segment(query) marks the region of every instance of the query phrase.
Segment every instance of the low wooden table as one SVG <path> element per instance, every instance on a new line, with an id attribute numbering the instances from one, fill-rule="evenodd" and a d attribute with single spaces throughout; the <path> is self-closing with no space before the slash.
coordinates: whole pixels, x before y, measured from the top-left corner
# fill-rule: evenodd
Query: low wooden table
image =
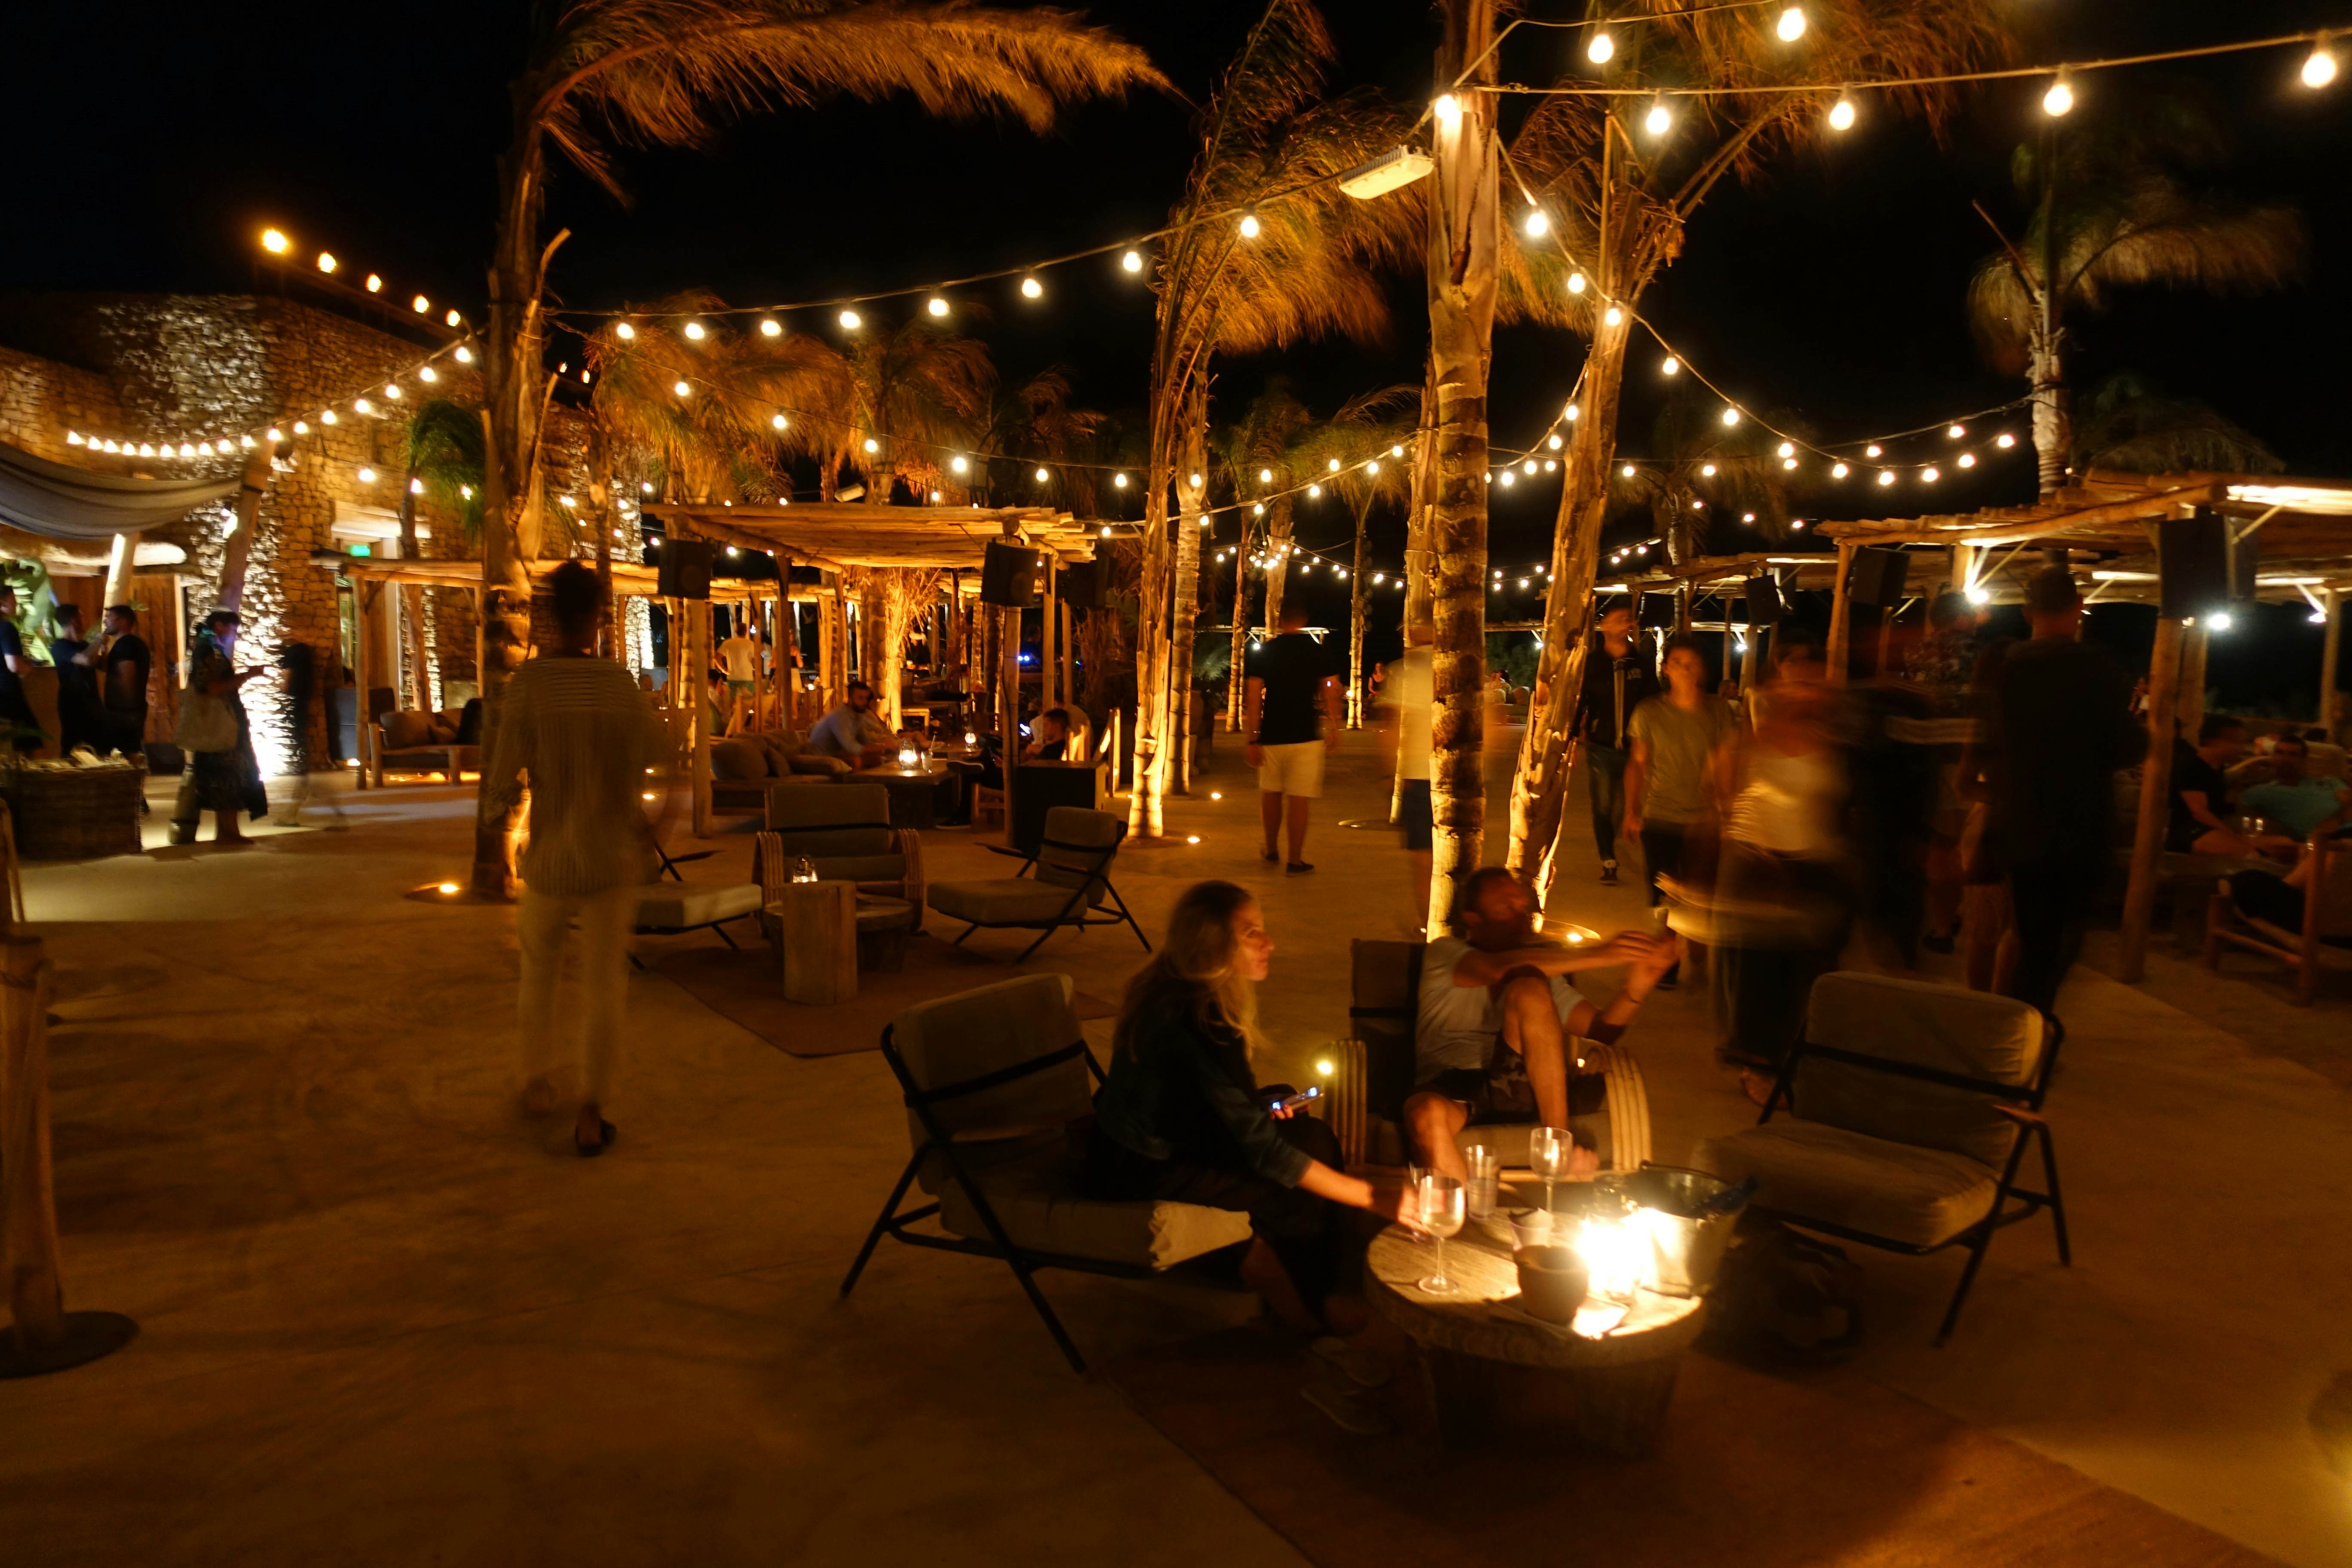
<path id="1" fill-rule="evenodd" d="M 810 1005 L 829 1005 L 853 998 L 857 993 L 858 897 L 855 881 L 828 879 L 810 882 L 789 882 L 773 889 L 775 898 L 765 907 L 776 916 L 784 994 L 788 1001 Z"/>
<path id="2" fill-rule="evenodd" d="M 883 785 L 888 797 L 891 827 L 929 828 L 936 825 L 943 794 L 947 798 L 948 815 L 953 815 L 958 773 L 940 762 L 908 767 L 892 763 L 851 773 L 853 781 L 876 783 Z"/>
<path id="3" fill-rule="evenodd" d="M 1549 1400 L 1557 1396 L 1569 1405 L 1567 1425 L 1576 1439 L 1629 1456 L 1649 1452 L 1667 1408 L 1683 1350 L 1696 1338 L 1704 1321 L 1704 1301 L 1640 1291 L 1622 1322 L 1595 1338 L 1535 1322 L 1517 1313 L 1518 1288 L 1511 1250 L 1472 1221 L 1444 1246 L 1445 1273 L 1459 1288 L 1448 1296 L 1422 1293 L 1416 1282 L 1432 1272 L 1433 1247 L 1393 1226 L 1372 1241 L 1366 1266 L 1367 1296 L 1375 1311 L 1415 1341 L 1437 1436 L 1448 1446 L 1465 1446 L 1491 1436 L 1496 1395 L 1509 1381 L 1526 1383 Z M 1589 1303 L 1579 1321 L 1594 1328 L 1603 1320 Z"/>

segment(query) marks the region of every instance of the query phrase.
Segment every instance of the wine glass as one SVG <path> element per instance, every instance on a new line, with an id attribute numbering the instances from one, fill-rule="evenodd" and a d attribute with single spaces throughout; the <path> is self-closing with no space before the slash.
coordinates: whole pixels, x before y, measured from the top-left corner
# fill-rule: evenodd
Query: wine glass
<path id="1" fill-rule="evenodd" d="M 1554 1189 L 1557 1180 L 1570 1166 L 1573 1147 L 1572 1134 L 1566 1129 L 1538 1125 L 1530 1131 L 1528 1149 L 1530 1169 L 1544 1183 L 1545 1197 L 1544 1206 L 1548 1213 L 1553 1208 Z"/>
<path id="2" fill-rule="evenodd" d="M 1459 1287 L 1444 1273 L 1444 1247 L 1445 1239 L 1460 1232 L 1465 1221 L 1465 1185 L 1460 1179 L 1433 1174 L 1423 1179 L 1418 1189 L 1422 1226 L 1434 1238 L 1435 1253 L 1432 1274 L 1418 1281 L 1418 1288 L 1428 1295 L 1454 1294 Z"/>

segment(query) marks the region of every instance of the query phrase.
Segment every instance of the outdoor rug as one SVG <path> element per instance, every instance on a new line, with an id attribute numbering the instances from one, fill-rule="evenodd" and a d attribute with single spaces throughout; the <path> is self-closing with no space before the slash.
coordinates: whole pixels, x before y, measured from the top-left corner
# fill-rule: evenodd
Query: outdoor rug
<path id="1" fill-rule="evenodd" d="M 747 940 L 741 950 L 730 949 L 704 932 L 677 938 L 667 951 L 644 951 L 652 945 L 640 940 L 640 955 L 651 969 L 709 1007 L 788 1054 L 807 1058 L 877 1049 L 882 1028 L 910 1005 L 1041 972 L 1051 964 L 1039 963 L 1017 968 L 998 958 L 955 947 L 937 937 L 920 932 L 908 942 L 903 970 L 861 973 L 857 996 L 826 1008 L 796 1005 L 784 999 L 781 973 L 764 940 Z M 1081 990 L 1075 1000 L 1080 1020 L 1114 1016 L 1116 1008 Z"/>
<path id="2" fill-rule="evenodd" d="M 1444 1454 L 1414 1431 L 1406 1400 L 1417 1379 L 1408 1363 L 1383 1394 L 1400 1419 L 1396 1435 L 1357 1437 L 1343 1433 L 1302 1399 L 1300 1352 L 1256 1328 L 1228 1330 L 1117 1363 L 1108 1373 L 1144 1415 L 1311 1561 L 1334 1566 L 1595 1563 L 1613 1568 L 2071 1568 L 2088 1563 L 2130 1563 L 2136 1568 L 2250 1568 L 2273 1561 L 2009 1440 L 1975 1428 L 1848 1371 L 1772 1375 L 1703 1354 L 1686 1355 L 1658 1451 L 1643 1460 L 1601 1456 L 1520 1426 L 1478 1450 Z"/>

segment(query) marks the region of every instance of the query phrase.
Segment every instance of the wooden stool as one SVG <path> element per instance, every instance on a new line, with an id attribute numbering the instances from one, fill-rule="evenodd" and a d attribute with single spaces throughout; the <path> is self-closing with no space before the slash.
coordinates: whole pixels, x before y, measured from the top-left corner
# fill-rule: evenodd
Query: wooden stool
<path id="1" fill-rule="evenodd" d="M 1002 830 L 1005 824 L 1005 802 L 1003 791 L 975 784 L 973 791 L 970 816 L 971 826 L 976 830 L 986 828 Z"/>
<path id="2" fill-rule="evenodd" d="M 767 908 L 776 915 L 785 997 L 792 1002 L 813 1005 L 829 1005 L 850 999 L 857 994 L 856 886 L 846 879 L 783 883 L 773 889 L 776 898 Z"/>

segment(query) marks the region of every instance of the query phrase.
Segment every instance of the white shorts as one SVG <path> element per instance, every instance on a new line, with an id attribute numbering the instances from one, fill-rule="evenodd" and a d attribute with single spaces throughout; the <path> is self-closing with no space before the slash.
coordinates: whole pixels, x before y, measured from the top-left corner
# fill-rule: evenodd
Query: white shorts
<path id="1" fill-rule="evenodd" d="M 1322 789 L 1327 747 L 1321 740 L 1306 742 L 1263 746 L 1263 761 L 1258 771 L 1258 784 L 1261 792 L 1311 799 L 1319 797 Z"/>

